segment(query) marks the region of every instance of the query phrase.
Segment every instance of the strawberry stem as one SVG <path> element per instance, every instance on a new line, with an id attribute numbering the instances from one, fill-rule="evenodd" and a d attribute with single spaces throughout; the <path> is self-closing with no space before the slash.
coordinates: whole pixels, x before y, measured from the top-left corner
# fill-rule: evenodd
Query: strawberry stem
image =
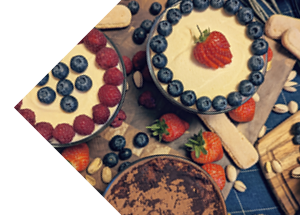
<path id="1" fill-rule="evenodd" d="M 186 147 L 191 148 L 190 151 L 195 151 L 195 154 L 196 158 L 200 158 L 199 157 L 202 152 L 205 156 L 207 154 L 207 150 L 205 148 L 205 140 L 203 139 L 202 130 L 202 128 L 196 136 L 196 134 L 191 138 L 188 141 L 185 145 Z"/>
<path id="2" fill-rule="evenodd" d="M 199 26 L 197 24 L 197 28 L 200 33 L 199 39 L 198 37 L 197 39 L 194 35 L 195 41 L 195 43 L 201 43 L 205 41 L 210 34 L 210 30 L 209 28 L 205 30 L 202 32 Z"/>
<path id="3" fill-rule="evenodd" d="M 146 128 L 151 130 L 152 131 L 152 135 L 154 136 L 158 136 L 159 137 L 159 141 L 160 143 L 162 139 L 162 135 L 164 134 L 169 135 L 169 132 L 167 131 L 168 125 L 166 124 L 164 119 L 160 120 L 162 121 L 158 120 L 155 120 L 154 124 L 150 126 L 147 126 Z"/>

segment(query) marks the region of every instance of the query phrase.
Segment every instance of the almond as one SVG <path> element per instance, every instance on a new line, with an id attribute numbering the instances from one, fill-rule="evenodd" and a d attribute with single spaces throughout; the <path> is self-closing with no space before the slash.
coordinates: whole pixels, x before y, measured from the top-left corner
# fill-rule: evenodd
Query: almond
<path id="1" fill-rule="evenodd" d="M 133 79 L 134 83 L 137 88 L 141 88 L 143 85 L 143 77 L 141 72 L 140 71 L 136 71 L 133 75 Z"/>
<path id="2" fill-rule="evenodd" d="M 256 103 L 259 102 L 260 98 L 258 94 L 259 93 L 255 93 L 252 97 Z"/>
<path id="3" fill-rule="evenodd" d="M 264 136 L 266 132 L 266 128 L 267 129 L 265 125 L 264 124 L 259 132 L 258 137 L 259 138 L 260 138 Z"/>
<path id="4" fill-rule="evenodd" d="M 284 85 L 283 89 L 288 92 L 295 92 L 298 90 L 294 87 L 285 87 Z"/>
<path id="5" fill-rule="evenodd" d="M 237 176 L 236 168 L 232 165 L 228 164 L 230 165 L 227 165 L 226 170 L 226 175 L 229 182 L 232 182 L 236 180 Z"/>
<path id="6" fill-rule="evenodd" d="M 110 168 L 106 166 L 106 168 L 105 166 L 102 170 L 102 181 L 105 183 L 109 183 L 112 179 L 112 173 Z"/>
<path id="7" fill-rule="evenodd" d="M 271 162 L 269 161 L 268 160 L 265 164 L 265 170 L 268 174 L 269 173 L 273 172 L 272 165 L 271 167 Z"/>
<path id="8" fill-rule="evenodd" d="M 293 71 L 291 71 L 287 79 L 287 81 L 291 81 L 292 80 L 296 77 L 297 73 L 294 69 Z"/>
<path id="9" fill-rule="evenodd" d="M 293 178 L 300 178 L 300 167 L 297 167 L 293 169 L 291 174 Z"/>
<path id="10" fill-rule="evenodd" d="M 287 81 L 286 83 L 285 81 L 284 87 L 291 87 L 296 85 L 299 83 L 292 81 Z"/>
<path id="11" fill-rule="evenodd" d="M 245 191 L 247 188 L 245 184 L 241 181 L 237 180 L 239 181 L 235 181 L 234 186 L 235 189 L 240 192 L 245 192 Z"/>
<path id="12" fill-rule="evenodd" d="M 292 115 L 293 114 L 297 112 L 298 110 L 298 103 L 294 101 L 290 101 L 288 105 L 289 111 Z"/>
<path id="13" fill-rule="evenodd" d="M 282 167 L 280 163 L 278 162 L 280 161 L 274 160 L 273 160 L 271 164 L 272 164 L 272 168 L 274 172 L 279 173 L 283 172 L 282 171 Z"/>
<path id="14" fill-rule="evenodd" d="M 277 113 L 285 113 L 289 111 L 287 110 L 289 110 L 287 105 L 281 104 L 277 104 L 273 107 L 273 111 Z"/>

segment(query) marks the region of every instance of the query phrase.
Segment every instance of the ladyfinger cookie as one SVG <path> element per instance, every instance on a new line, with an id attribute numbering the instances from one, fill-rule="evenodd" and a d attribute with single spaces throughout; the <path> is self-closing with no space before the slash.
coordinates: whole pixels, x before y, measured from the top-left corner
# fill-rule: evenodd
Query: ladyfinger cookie
<path id="1" fill-rule="evenodd" d="M 246 138 L 227 117 L 224 113 L 223 114 L 211 115 L 198 115 L 200 118 L 211 131 L 216 133 L 221 138 L 223 147 L 238 167 L 242 169 L 247 169 L 254 165 L 258 161 L 259 157 L 257 152 L 253 145 Z"/>
<path id="2" fill-rule="evenodd" d="M 116 5 L 98 24 L 94 27 L 101 29 L 106 29 L 121 28 L 129 26 L 129 25 L 131 22 L 132 16 L 130 10 L 124 5 Z"/>
<path id="3" fill-rule="evenodd" d="M 274 14 L 269 18 L 265 24 L 265 34 L 269 37 L 273 39 L 280 39 L 284 32 L 289 29 L 289 28 L 294 27 L 300 30 L 300 19 L 284 15 L 278 14 Z"/>
<path id="4" fill-rule="evenodd" d="M 285 32 L 283 34 L 281 38 L 281 42 L 283 46 L 293 54 L 293 55 L 299 59 L 300 59 L 300 32 L 298 28 L 292 27 Z"/>

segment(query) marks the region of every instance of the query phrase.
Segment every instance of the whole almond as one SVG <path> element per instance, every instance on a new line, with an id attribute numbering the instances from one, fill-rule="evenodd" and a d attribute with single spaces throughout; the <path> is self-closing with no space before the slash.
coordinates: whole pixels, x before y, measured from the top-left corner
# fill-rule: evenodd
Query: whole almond
<path id="1" fill-rule="evenodd" d="M 294 87 L 283 87 L 284 90 L 288 92 L 295 92 L 298 90 Z"/>
<path id="2" fill-rule="evenodd" d="M 272 165 L 271 167 L 271 162 L 269 161 L 268 160 L 265 164 L 265 170 L 268 174 L 269 173 L 273 172 Z"/>
<path id="3" fill-rule="evenodd" d="M 293 114 L 297 112 L 298 110 L 298 103 L 294 101 L 290 101 L 288 105 L 289 111 L 292 115 Z"/>
<path id="4" fill-rule="evenodd" d="M 130 90 L 129 89 L 129 84 L 130 83 L 126 82 L 126 91 Z"/>
<path id="5" fill-rule="evenodd" d="M 287 105 L 283 104 L 277 104 L 273 107 L 273 111 L 277 113 L 285 113 L 289 111 L 287 110 L 289 110 Z"/>
<path id="6" fill-rule="evenodd" d="M 267 63 L 267 66 L 266 71 L 267 71 L 271 70 L 272 66 L 272 61 L 271 61 Z"/>
<path id="7" fill-rule="evenodd" d="M 93 176 L 87 175 L 85 177 L 88 182 L 93 186 L 97 185 L 96 184 L 96 182 L 95 178 L 91 177 Z"/>
<path id="8" fill-rule="evenodd" d="M 274 172 L 279 173 L 283 172 L 282 171 L 282 167 L 280 163 L 278 162 L 280 161 L 274 160 L 273 160 L 271 164 L 272 164 L 272 168 Z"/>
<path id="9" fill-rule="evenodd" d="M 291 87 L 296 85 L 299 83 L 292 81 L 287 81 L 286 83 L 285 81 L 284 87 Z"/>
<path id="10" fill-rule="evenodd" d="M 133 79 L 134 83 L 137 88 L 141 88 L 143 85 L 143 77 L 141 72 L 140 71 L 136 71 L 133 75 Z"/>
<path id="11" fill-rule="evenodd" d="M 245 191 L 247 188 L 245 184 L 241 181 L 237 180 L 239 181 L 235 181 L 234 186 L 235 189 L 240 192 L 245 192 Z"/>
<path id="12" fill-rule="evenodd" d="M 291 81 L 292 80 L 296 77 L 297 73 L 294 69 L 293 71 L 291 71 L 287 79 L 287 81 Z"/>
<path id="13" fill-rule="evenodd" d="M 255 93 L 252 97 L 256 103 L 259 102 L 260 98 L 258 94 L 259 93 Z"/>
<path id="14" fill-rule="evenodd" d="M 266 132 L 267 127 L 266 127 L 264 124 L 259 132 L 258 137 L 259 138 L 260 138 L 264 136 Z"/>
<path id="15" fill-rule="evenodd" d="M 112 173 L 110 168 L 106 166 L 106 168 L 105 166 L 102 170 L 102 181 L 105 183 L 109 183 L 112 179 Z"/>
<path id="16" fill-rule="evenodd" d="M 300 178 L 300 167 L 297 167 L 293 169 L 291 173 L 292 177 L 295 178 Z"/>
<path id="17" fill-rule="evenodd" d="M 94 159 L 89 165 L 87 169 L 87 171 L 89 174 L 93 174 L 98 171 L 101 167 L 102 166 L 102 162 L 101 158 L 98 157 Z"/>
<path id="18" fill-rule="evenodd" d="M 226 175 L 229 182 L 231 182 L 235 181 L 237 177 L 237 173 L 236 168 L 232 165 L 228 164 L 230 165 L 227 165 L 226 170 Z"/>

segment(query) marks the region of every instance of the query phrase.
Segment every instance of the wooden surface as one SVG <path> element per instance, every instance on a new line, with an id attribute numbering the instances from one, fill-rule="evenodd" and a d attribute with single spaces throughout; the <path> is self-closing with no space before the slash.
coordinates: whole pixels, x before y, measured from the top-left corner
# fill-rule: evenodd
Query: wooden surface
<path id="1" fill-rule="evenodd" d="M 290 117 L 258 141 L 257 149 L 260 156 L 260 160 L 259 162 L 265 176 L 276 198 L 283 210 L 287 214 L 295 214 L 299 210 L 300 200 L 300 178 L 296 179 L 291 177 L 291 171 L 296 167 L 300 166 L 300 165 L 297 159 L 300 156 L 299 145 L 293 144 L 292 140 L 293 136 L 291 133 L 291 128 L 293 124 L 300 121 L 300 111 Z M 264 166 L 267 161 L 271 161 L 274 159 L 278 160 L 281 164 L 283 169 L 283 173 L 267 173 Z"/>
<path id="2" fill-rule="evenodd" d="M 184 146 L 184 145 L 190 137 L 199 132 L 199 129 L 208 130 L 202 121 L 195 115 L 184 111 L 175 106 L 166 99 L 165 99 L 152 82 L 146 82 L 141 89 L 137 89 L 133 83 L 131 73 L 127 78 L 129 86 L 122 109 L 126 112 L 127 118 L 121 127 L 115 129 L 110 127 L 92 140 L 88 142 L 90 149 L 90 154 L 91 160 L 96 157 L 100 157 L 102 159 L 105 154 L 111 151 L 108 146 L 108 142 L 114 134 L 124 134 L 127 142 L 126 146 L 133 149 L 133 154 L 129 161 L 133 161 L 145 156 L 157 153 L 168 154 L 175 154 L 190 158 Z M 270 41 L 271 47 L 274 47 L 274 65 L 270 71 L 268 71 L 265 82 L 260 88 L 261 93 L 261 104 L 257 108 L 254 122 L 250 124 L 251 130 L 249 134 L 246 123 L 238 127 L 247 138 L 251 139 L 251 143 L 254 143 L 260 128 L 265 122 L 280 92 L 285 79 L 293 67 L 294 62 L 281 46 L 277 46 L 274 41 Z M 133 135 L 139 131 L 143 131 L 150 135 L 150 131 L 146 129 L 146 126 L 151 125 L 155 119 L 159 118 L 163 113 L 171 112 L 176 114 L 181 118 L 185 120 L 190 124 L 190 128 L 185 134 L 175 141 L 171 143 L 158 143 L 154 137 L 150 137 L 150 142 L 148 147 L 141 151 L 135 149 L 132 145 Z M 140 9 L 138 13 L 132 17 L 131 25 L 122 29 L 104 30 L 105 34 L 109 36 L 116 46 L 122 55 L 126 55 L 131 58 L 138 51 L 146 49 L 146 41 L 141 45 L 134 44 L 132 40 L 132 34 L 135 28 L 139 27 L 142 21 L 146 19 L 154 20 L 155 16 L 153 16 L 149 13 L 149 9 L 154 0 L 148 1 L 137 0 L 140 5 Z M 138 98 L 140 94 L 147 90 L 151 90 L 155 96 L 157 107 L 151 110 L 138 105 Z M 97 181 L 95 188 L 101 193 L 104 191 L 107 185 L 102 182 L 100 177 L 101 169 L 93 175 Z M 223 158 L 217 163 L 225 167 L 229 164 L 234 164 L 226 152 Z M 226 199 L 234 183 L 227 182 L 222 192 L 225 199 Z M 119 164 L 113 168 L 113 175 L 116 175 L 118 166 L 124 161 L 119 161 Z M 280 72 L 276 70 L 277 65 L 283 65 Z M 127 5 L 129 1 L 122 0 L 120 4 Z M 164 10 L 165 0 L 155 0 L 162 3 Z M 80 173 L 84 176 L 87 173 L 84 171 Z"/>

